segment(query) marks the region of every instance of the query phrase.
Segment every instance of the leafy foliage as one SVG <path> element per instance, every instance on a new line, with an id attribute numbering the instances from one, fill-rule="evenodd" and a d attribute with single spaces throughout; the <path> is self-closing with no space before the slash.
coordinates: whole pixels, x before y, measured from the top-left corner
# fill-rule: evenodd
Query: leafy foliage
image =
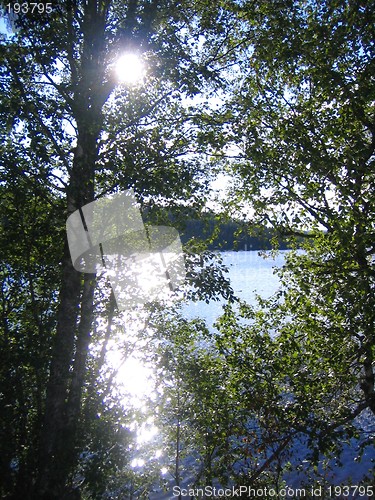
<path id="1" fill-rule="evenodd" d="M 224 203 L 228 216 L 240 220 L 250 233 L 265 227 L 303 250 L 290 253 L 280 276 L 282 286 L 276 295 L 255 308 L 237 301 L 220 259 L 195 237 L 186 242 L 189 287 L 184 298 L 209 301 L 222 297 L 229 301 L 213 335 L 201 321 L 189 322 L 165 305 L 149 304 L 143 313 L 149 316 L 138 339 L 155 364 L 159 386 L 158 399 L 149 402 L 161 432 L 164 465 L 177 486 L 189 477 L 197 485 L 215 484 L 282 485 L 284 473 L 306 458 L 317 468 L 325 458 L 339 457 L 343 441 L 355 440 L 363 448 L 369 444 L 356 418 L 367 411 L 375 413 L 374 364 L 374 142 L 374 10 L 370 2 L 253 2 L 70 0 L 55 3 L 51 16 L 26 14 L 12 18 L 13 35 L 2 35 L 0 192 L 1 294 L 0 492 L 3 497 L 59 499 L 82 495 L 88 498 L 142 497 L 155 488 L 160 476 L 157 461 L 138 474 L 129 466 L 137 450 L 137 438 L 131 427 L 140 416 L 112 389 L 116 374 L 108 359 L 116 328 L 127 335 L 120 347 L 127 357 L 133 333 L 125 315 L 118 314 L 104 277 L 83 275 L 73 269 L 65 239 L 65 217 L 85 204 L 112 192 L 134 188 L 146 221 L 186 226 L 186 217 L 198 219 L 208 200 L 210 182 L 219 170 L 231 178 L 231 193 Z M 130 88 L 116 84 L 114 62 L 123 51 L 137 51 L 149 69 L 143 83 Z M 221 232 L 214 228 L 211 240 Z"/>

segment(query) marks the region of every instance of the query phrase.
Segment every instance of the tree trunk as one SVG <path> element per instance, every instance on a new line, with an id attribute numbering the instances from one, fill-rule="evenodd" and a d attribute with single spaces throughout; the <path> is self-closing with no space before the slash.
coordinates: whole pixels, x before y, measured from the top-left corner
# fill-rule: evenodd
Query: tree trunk
<path id="1" fill-rule="evenodd" d="M 61 290 L 57 329 L 53 350 L 49 382 L 47 388 L 45 414 L 40 445 L 39 472 L 35 498 L 59 498 L 51 494 L 56 487 L 56 493 L 60 495 L 62 482 L 64 485 L 65 463 L 62 470 L 59 455 L 64 441 L 65 415 L 66 400 L 70 378 L 71 361 L 73 356 L 76 325 L 79 308 L 81 285 L 81 275 L 73 267 L 66 243 L 64 252 L 63 271 L 63 281 Z"/>
<path id="2" fill-rule="evenodd" d="M 40 443 L 38 474 L 33 498 L 44 499 L 58 499 L 69 498 L 68 479 L 76 464 L 76 433 L 80 418 L 82 393 L 93 314 L 93 301 L 95 285 L 95 275 L 82 275 L 73 268 L 67 241 L 65 241 L 64 255 L 62 265 L 62 281 L 60 295 L 60 304 L 51 362 L 49 382 L 47 388 L 44 422 Z M 77 141 L 67 194 L 67 216 L 94 200 L 94 189 L 95 169 L 98 153 L 98 140 L 102 126 L 102 108 L 106 98 L 103 91 L 104 70 L 103 57 L 106 12 L 100 11 L 100 6 L 95 0 L 89 0 L 85 5 L 83 28 L 83 41 L 78 74 L 77 63 L 72 57 L 72 83 L 75 87 L 74 98 L 71 104 L 73 115 L 77 125 Z"/>

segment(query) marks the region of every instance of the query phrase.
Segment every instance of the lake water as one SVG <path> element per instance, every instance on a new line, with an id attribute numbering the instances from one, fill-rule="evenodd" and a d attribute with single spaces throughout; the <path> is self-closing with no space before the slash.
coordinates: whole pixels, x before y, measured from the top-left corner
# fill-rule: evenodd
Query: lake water
<path id="1" fill-rule="evenodd" d="M 221 252 L 224 264 L 229 268 L 229 275 L 233 289 L 236 295 L 250 304 L 254 305 L 256 295 L 266 298 L 271 296 L 277 289 L 279 285 L 279 280 L 274 270 L 284 264 L 287 251 L 282 251 L 274 258 L 266 258 L 255 251 Z M 370 475 L 375 463 L 375 451 L 372 447 L 367 447 L 360 462 L 357 458 L 359 453 L 357 441 L 353 440 L 348 444 L 344 444 L 341 459 L 344 466 L 338 467 L 334 458 L 330 462 L 330 470 L 326 472 L 327 480 L 332 484 L 348 483 L 350 479 L 354 485 L 361 485 L 361 480 L 365 474 Z M 216 302 L 212 301 L 208 304 L 201 302 L 188 304 L 183 307 L 183 314 L 190 319 L 197 317 L 204 318 L 210 327 L 222 312 L 222 306 L 226 301 Z M 298 488 L 305 483 L 309 484 L 308 476 L 306 470 L 308 463 L 306 458 L 300 462 L 300 457 L 307 456 L 308 451 L 302 442 L 296 444 L 296 457 L 291 461 L 301 466 L 300 472 L 294 471 L 290 474 L 285 474 L 284 478 L 290 487 Z M 375 426 L 374 417 L 368 412 L 364 412 L 358 419 L 358 423 L 370 436 L 374 431 Z M 173 479 L 170 479 L 170 486 L 168 492 L 156 491 L 149 496 L 151 500 L 169 500 L 172 496 Z M 183 482 L 184 488 L 192 483 L 193 478 L 186 477 Z"/>
<path id="2" fill-rule="evenodd" d="M 250 304 L 255 306 L 255 298 L 257 294 L 264 298 L 268 298 L 276 291 L 279 285 L 279 279 L 274 270 L 283 266 L 288 251 L 280 251 L 275 258 L 261 256 L 258 251 L 222 252 L 223 262 L 229 269 L 229 275 L 233 289 L 236 295 Z M 359 453 L 358 442 L 352 440 L 350 444 L 344 444 L 341 459 L 343 467 L 336 466 L 334 458 L 330 463 L 331 470 L 327 474 L 327 479 L 333 484 L 348 484 L 349 479 L 355 484 L 360 485 L 364 474 L 371 476 L 375 461 L 375 449 L 370 447 L 366 448 L 361 461 L 357 459 Z M 184 315 L 191 319 L 195 317 L 204 318 L 210 327 L 222 312 L 222 302 L 211 302 L 207 304 L 203 302 L 194 303 L 184 306 L 183 311 Z M 308 480 L 304 470 L 308 461 L 303 461 L 302 469 L 298 474 L 295 470 L 292 474 L 284 475 L 288 485 L 297 488 Z M 375 421 L 373 415 L 369 412 L 364 412 L 357 420 L 359 426 L 371 435 L 375 428 Z M 299 453 L 308 453 L 303 449 L 305 445 L 299 444 Z M 169 496 L 157 496 L 158 499 L 165 499 Z"/>
<path id="3" fill-rule="evenodd" d="M 274 258 L 269 256 L 265 257 L 260 255 L 258 251 L 229 251 L 222 252 L 223 262 L 229 269 L 229 275 L 234 293 L 241 299 L 254 306 L 256 294 L 264 298 L 268 298 L 276 291 L 279 285 L 279 281 L 278 277 L 275 273 L 275 268 L 281 268 L 285 261 L 285 256 L 288 251 L 280 251 L 278 255 Z M 204 318 L 207 322 L 211 326 L 222 312 L 222 306 L 225 302 L 216 302 L 212 301 L 208 304 L 202 302 L 192 303 L 183 307 L 183 314 L 190 319 L 197 317 Z"/>

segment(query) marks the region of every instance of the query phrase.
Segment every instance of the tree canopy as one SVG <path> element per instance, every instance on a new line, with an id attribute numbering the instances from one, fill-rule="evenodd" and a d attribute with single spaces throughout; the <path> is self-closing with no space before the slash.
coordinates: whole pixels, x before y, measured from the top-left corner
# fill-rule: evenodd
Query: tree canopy
<path id="1" fill-rule="evenodd" d="M 1 244 L 0 491 L 3 498 L 145 498 L 161 481 L 156 461 L 138 476 L 130 464 L 139 450 L 134 424 L 148 418 L 116 393 L 116 369 L 108 362 L 114 342 L 125 359 L 139 345 L 147 362 L 152 364 L 159 397 L 148 402 L 149 419 L 158 424 L 164 463 L 174 484 L 271 486 L 279 492 L 287 473 L 308 459 L 317 482 L 324 459 L 339 458 L 344 440 L 363 450 L 372 446 L 373 433 L 362 428 L 357 417 L 366 415 L 372 426 L 375 410 L 374 341 L 374 214 L 375 91 L 374 86 L 375 16 L 372 2 L 330 1 L 280 1 L 68 0 L 38 4 L 38 11 L 2 2 L 2 14 L 10 28 L 1 35 L 1 82 L 0 238 Z M 89 203 L 129 189 L 134 191 L 145 225 L 162 224 L 183 230 L 187 284 L 178 293 L 186 300 L 227 301 L 216 327 L 184 318 L 177 304 L 150 302 L 139 312 L 119 312 L 106 275 L 77 272 L 70 257 L 65 224 L 69 216 Z M 280 289 L 270 298 L 249 306 L 236 298 L 221 261 L 209 248 L 215 238 L 232 241 L 241 226 L 248 239 L 263 236 L 274 248 L 287 239 L 291 249 L 280 272 Z M 142 79 L 132 84 L 117 80 L 116 63 L 124 53 L 136 55 L 146 68 Z M 210 184 L 220 172 L 228 181 L 227 194 L 214 202 Z M 189 228 L 197 222 L 212 229 L 212 234 L 190 235 Z M 234 229 L 222 222 L 230 219 L 239 224 Z"/>

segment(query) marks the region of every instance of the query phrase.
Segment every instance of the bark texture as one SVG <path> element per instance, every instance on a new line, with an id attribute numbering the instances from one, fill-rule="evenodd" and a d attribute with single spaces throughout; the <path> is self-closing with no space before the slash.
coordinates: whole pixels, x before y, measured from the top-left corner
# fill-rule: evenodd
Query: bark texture
<path id="1" fill-rule="evenodd" d="M 68 479 L 76 464 L 76 437 L 81 411 L 82 390 L 85 379 L 85 369 L 92 325 L 95 282 L 95 275 L 89 274 L 82 275 L 73 268 L 67 242 L 65 242 L 59 312 L 46 397 L 45 413 L 40 444 L 38 475 L 34 492 L 32 496 L 39 499 L 55 499 L 72 498 L 76 495 L 67 488 Z M 79 60 L 75 60 L 73 52 L 70 58 L 73 93 L 73 99 L 70 104 L 77 128 L 77 140 L 67 193 L 67 216 L 94 200 L 94 189 L 95 171 L 98 152 L 98 141 L 102 126 L 102 107 L 107 97 L 104 83 L 104 64 L 106 16 L 109 2 L 87 1 L 84 10 L 82 51 Z"/>

